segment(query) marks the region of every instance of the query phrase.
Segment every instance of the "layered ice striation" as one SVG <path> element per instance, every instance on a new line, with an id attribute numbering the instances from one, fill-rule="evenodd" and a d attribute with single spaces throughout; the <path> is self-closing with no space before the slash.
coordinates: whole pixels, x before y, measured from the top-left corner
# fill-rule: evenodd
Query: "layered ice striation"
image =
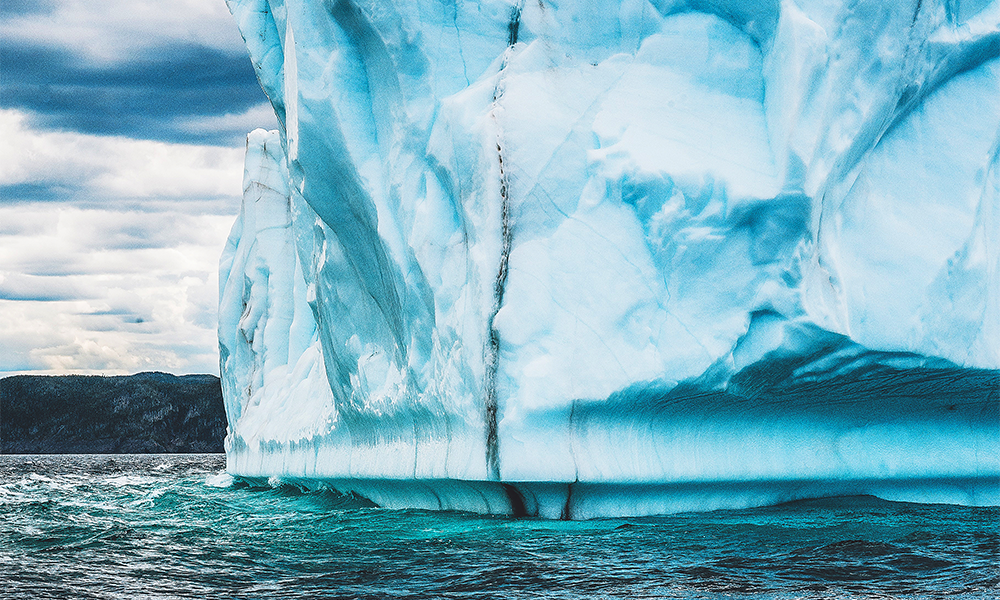
<path id="1" fill-rule="evenodd" d="M 828 494 L 871 493 L 892 499 L 1000 504 L 1000 1 L 623 0 L 598 3 L 532 1 L 228 0 L 282 129 L 248 136 L 243 208 L 222 258 L 219 329 L 223 386 L 229 420 L 228 470 L 246 478 L 319 482 L 382 504 L 580 517 L 752 505 Z"/>

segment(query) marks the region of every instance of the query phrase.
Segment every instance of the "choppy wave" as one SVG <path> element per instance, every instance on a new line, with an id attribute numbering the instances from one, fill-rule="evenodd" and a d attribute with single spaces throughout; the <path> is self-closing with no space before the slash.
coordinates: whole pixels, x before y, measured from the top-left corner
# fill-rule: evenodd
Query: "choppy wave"
<path id="1" fill-rule="evenodd" d="M 824 598 L 833 596 L 990 598 L 1000 595 L 1000 508 L 894 503 L 865 496 L 800 501 L 766 508 L 571 522 L 371 507 L 367 501 L 328 490 L 310 492 L 286 483 L 251 488 L 220 474 L 225 459 L 221 455 L 0 457 L 0 598 L 400 598 Z"/>

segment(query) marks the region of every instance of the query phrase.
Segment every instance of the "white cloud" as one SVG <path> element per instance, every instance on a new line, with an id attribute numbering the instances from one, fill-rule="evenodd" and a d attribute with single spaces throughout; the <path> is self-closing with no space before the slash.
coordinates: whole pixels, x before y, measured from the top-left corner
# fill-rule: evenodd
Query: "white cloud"
<path id="1" fill-rule="evenodd" d="M 0 349 L 0 373 L 29 371 L 51 373 L 128 373 L 146 369 L 168 370 L 178 372 L 217 372 L 216 311 L 218 280 L 217 263 L 233 218 L 226 216 L 207 215 L 186 221 L 185 242 L 169 247 L 100 249 L 107 235 L 135 215 L 99 209 L 66 209 L 56 204 L 35 204 L 0 208 L 0 220 L 6 220 L 12 211 L 27 212 L 32 218 L 48 217 L 56 226 L 39 232 L 0 236 Z M 154 212 L 141 215 L 153 224 L 175 222 L 177 214 Z M 45 265 L 59 266 L 69 262 L 76 273 L 44 273 Z M 75 226 L 75 222 L 100 225 L 91 229 Z M 46 261 L 37 260 L 44 253 Z"/>
<path id="2" fill-rule="evenodd" d="M 216 310 L 218 281 L 218 260 L 238 208 L 242 185 L 242 150 L 31 130 L 17 111 L 0 111 L 0 134 L 6 141 L 0 148 L 0 185 L 35 184 L 43 188 L 65 184 L 73 190 L 69 201 L 18 201 L 17 197 L 0 199 L 0 376 L 15 373 L 131 373 L 141 370 L 164 370 L 178 373 L 217 372 Z"/>
<path id="3" fill-rule="evenodd" d="M 52 13 L 29 14 L 12 17 L 0 24 L 0 35 L 10 40 L 32 42 L 47 46 L 57 45 L 89 57 L 96 62 L 112 62 L 126 60 L 148 49 L 180 42 L 196 44 L 233 52 L 245 52 L 245 46 L 234 21 L 223 0 L 171 0 L 167 2 L 155 0 L 61 0 Z"/>
<path id="4" fill-rule="evenodd" d="M 278 123 L 270 103 L 265 102 L 252 107 L 243 113 L 206 117 L 191 117 L 183 119 L 179 124 L 178 129 L 184 132 L 197 135 L 230 134 L 241 144 L 245 142 L 247 133 L 257 128 L 272 129 L 278 129 Z"/>
<path id="5" fill-rule="evenodd" d="M 28 275 L 16 272 L 8 272 L 0 271 L 0 299 L 15 300 L 44 301 L 42 302 L 84 298 L 98 298 L 104 295 L 103 289 L 77 276 L 52 277 L 48 276 Z"/>
<path id="6" fill-rule="evenodd" d="M 41 183 L 47 186 L 65 186 L 74 190 L 78 200 L 117 198 L 213 198 L 238 194 L 242 184 L 242 149 L 169 143 L 66 132 L 46 132 L 33 130 L 27 124 L 26 115 L 16 110 L 0 110 L 0 137 L 5 141 L 0 147 L 0 185 L 31 183 Z"/>
<path id="7" fill-rule="evenodd" d="M 0 110 L 0 222 L 0 376 L 16 373 L 126 373 L 156 369 L 178 373 L 217 372 L 216 308 L 218 259 L 239 205 L 242 186 L 243 135 L 255 127 L 275 123 L 270 108 L 263 104 L 240 114 L 182 120 L 179 128 L 196 135 L 232 135 L 232 147 L 176 144 L 32 129 L 24 111 Z M 149 60 L 151 52 L 188 45 L 203 46 L 229 53 L 247 52 L 224 0 L 60 0 L 51 11 L 11 16 L 0 23 L 0 34 L 8 44 L 64 50 L 83 61 L 98 65 Z"/>

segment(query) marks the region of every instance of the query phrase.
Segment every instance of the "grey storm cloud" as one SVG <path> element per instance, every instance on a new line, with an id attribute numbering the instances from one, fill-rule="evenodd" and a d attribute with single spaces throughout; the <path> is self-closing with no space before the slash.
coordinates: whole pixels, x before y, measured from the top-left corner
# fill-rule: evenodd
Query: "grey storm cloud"
<path id="1" fill-rule="evenodd" d="M 230 145 L 235 131 L 191 128 L 191 118 L 216 117 L 244 112 L 266 100 L 247 55 L 199 45 L 179 42 L 160 47 L 142 49 L 136 56 L 124 56 L 111 64 L 96 64 L 68 49 L 0 38 L 0 61 L 3 65 L 3 76 L 0 82 L 0 107 L 23 110 L 31 115 L 33 127 L 172 142 Z"/>

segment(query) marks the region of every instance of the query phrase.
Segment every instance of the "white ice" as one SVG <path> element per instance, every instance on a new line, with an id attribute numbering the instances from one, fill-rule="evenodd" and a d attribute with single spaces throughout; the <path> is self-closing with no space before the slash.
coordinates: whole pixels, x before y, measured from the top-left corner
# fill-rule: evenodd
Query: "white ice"
<path id="1" fill-rule="evenodd" d="M 996 373 L 1000 350 L 1000 2 L 681 1 L 519 2 L 228 0 L 282 129 L 249 134 L 243 208 L 222 259 L 219 328 L 224 392 L 229 419 L 228 468 L 233 475 L 339 480 L 445 480 L 659 485 L 698 481 L 884 480 L 1000 476 Z M 860 368 L 893 378 L 897 370 L 967 373 L 980 387 L 954 393 L 979 413 L 948 409 L 946 384 L 908 390 L 894 412 L 837 388 Z M 790 365 L 787 381 L 817 379 L 826 397 L 795 401 L 751 394 L 755 365 Z M 992 493 L 961 496 L 966 503 L 992 502 Z"/>

